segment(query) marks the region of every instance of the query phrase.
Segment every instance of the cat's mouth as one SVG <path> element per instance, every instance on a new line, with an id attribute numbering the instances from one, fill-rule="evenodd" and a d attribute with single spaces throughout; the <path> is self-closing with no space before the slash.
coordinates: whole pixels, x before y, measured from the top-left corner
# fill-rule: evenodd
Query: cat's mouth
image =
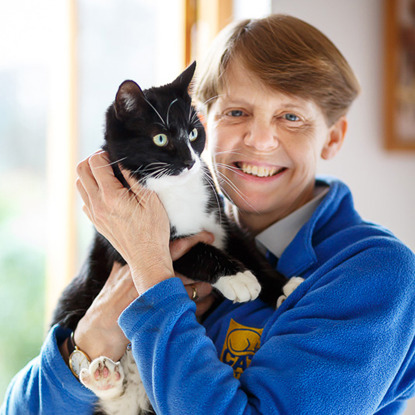
<path id="1" fill-rule="evenodd" d="M 246 174 L 258 177 L 271 177 L 281 173 L 286 170 L 286 167 L 269 166 L 259 165 L 255 165 L 244 162 L 237 162 L 233 165 Z"/>

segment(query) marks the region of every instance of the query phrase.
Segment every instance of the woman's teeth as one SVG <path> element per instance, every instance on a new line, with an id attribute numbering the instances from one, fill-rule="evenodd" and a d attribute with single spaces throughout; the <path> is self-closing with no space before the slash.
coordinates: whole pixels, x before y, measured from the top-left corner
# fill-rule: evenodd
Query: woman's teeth
<path id="1" fill-rule="evenodd" d="M 246 163 L 240 163 L 242 164 L 238 164 L 238 166 L 244 173 L 260 177 L 267 177 L 275 175 L 278 171 L 282 171 L 284 169 L 279 169 L 275 167 L 268 167 L 262 166 L 250 165 Z"/>

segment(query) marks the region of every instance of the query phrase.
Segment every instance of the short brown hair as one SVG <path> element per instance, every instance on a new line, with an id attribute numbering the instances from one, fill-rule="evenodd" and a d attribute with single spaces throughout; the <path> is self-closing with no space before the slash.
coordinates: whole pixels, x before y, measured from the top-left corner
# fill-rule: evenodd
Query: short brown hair
<path id="1" fill-rule="evenodd" d="M 199 70 L 194 87 L 194 97 L 204 111 L 209 111 L 211 104 L 223 89 L 224 75 L 231 60 L 236 58 L 255 76 L 276 91 L 313 100 L 322 110 L 329 125 L 333 124 L 338 118 L 345 114 L 360 91 L 360 86 L 349 64 L 332 42 L 316 28 L 297 18 L 285 15 L 275 14 L 262 19 L 249 19 L 232 23 L 225 28 L 214 41 L 206 60 Z"/>

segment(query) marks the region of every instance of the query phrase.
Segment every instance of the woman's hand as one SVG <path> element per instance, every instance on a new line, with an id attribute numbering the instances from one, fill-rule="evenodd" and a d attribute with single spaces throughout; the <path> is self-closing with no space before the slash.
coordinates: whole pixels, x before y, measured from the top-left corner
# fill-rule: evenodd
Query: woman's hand
<path id="1" fill-rule="evenodd" d="M 118 361 L 124 354 L 129 341 L 125 336 L 118 324 L 118 319 L 121 313 L 139 296 L 132 279 L 130 270 L 128 266 L 122 266 L 115 261 L 111 272 L 103 288 L 78 324 L 74 334 L 76 344 L 82 350 L 92 359 L 102 356 L 108 357 L 114 361 Z"/>
<path id="2" fill-rule="evenodd" d="M 172 261 L 169 250 L 170 226 L 167 214 L 157 194 L 144 188 L 131 178 L 127 172 L 123 171 L 124 176 L 133 191 L 126 189 L 114 175 L 106 153 L 101 150 L 79 164 L 77 170 L 79 177 L 77 181 L 77 186 L 84 203 L 83 209 L 98 231 L 106 238 L 121 255 L 129 265 L 138 292 L 142 293 L 163 280 L 174 276 Z"/>
<path id="3" fill-rule="evenodd" d="M 117 362 L 124 354 L 129 341 L 124 335 L 118 324 L 119 315 L 139 296 L 134 284 L 129 267 L 115 262 L 111 272 L 103 288 L 83 317 L 79 322 L 75 332 L 75 343 L 92 359 L 101 356 L 106 356 Z M 201 316 L 207 311 L 216 299 L 212 294 L 212 286 L 204 282 L 195 282 L 183 276 L 178 275 L 182 280 L 190 298 L 194 300 L 197 308 L 196 315 Z M 205 231 L 190 237 L 175 241 L 170 244 L 170 250 L 173 260 L 178 259 L 199 242 L 213 243 L 213 235 Z M 193 298 L 195 290 L 198 298 Z"/>
<path id="4" fill-rule="evenodd" d="M 206 282 L 194 281 L 176 272 L 176 276 L 182 280 L 190 299 L 196 302 L 196 316 L 201 317 L 207 311 L 208 311 L 215 301 L 215 297 L 212 291 L 213 290 L 212 285 Z M 177 260 L 190 250 L 194 246 L 198 243 L 201 242 L 208 244 L 214 243 L 214 235 L 205 231 L 189 237 L 172 241 L 170 247 L 171 256 L 173 261 Z"/>

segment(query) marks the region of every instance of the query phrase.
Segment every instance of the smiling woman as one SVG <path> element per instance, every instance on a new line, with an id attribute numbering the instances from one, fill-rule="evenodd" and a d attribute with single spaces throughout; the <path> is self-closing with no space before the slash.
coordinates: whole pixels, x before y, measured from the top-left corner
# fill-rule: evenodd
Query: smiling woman
<path id="1" fill-rule="evenodd" d="M 314 198 L 315 173 L 319 157 L 328 159 L 334 156 L 341 147 L 347 127 L 346 119 L 342 117 L 329 126 L 324 112 L 315 101 L 267 89 L 259 78 L 246 76 L 247 69 L 238 54 L 228 65 L 222 88 L 218 92 L 218 98 L 211 101 L 208 116 L 208 125 L 212 126 L 208 131 L 210 152 L 222 189 L 230 199 L 237 202 L 240 209 L 239 218 L 255 235 L 271 224 L 287 215 Z"/>
<path id="2" fill-rule="evenodd" d="M 296 17 L 279 14 L 231 25 L 214 45 L 210 60 L 202 68 L 195 94 L 202 104 L 208 100 L 206 115 L 211 154 L 222 186 L 228 197 L 223 199 L 236 220 L 247 227 L 271 266 L 288 280 L 277 308 L 250 296 L 246 303 L 234 303 L 231 296 L 212 301 L 207 314 L 197 314 L 197 301 L 203 298 L 202 287 L 191 281 L 188 288 L 174 275 L 168 237 L 172 234 L 162 202 L 153 193 L 147 198 L 124 188 L 116 177 L 104 153 L 95 153 L 79 165 L 79 188 L 88 216 L 99 231 L 121 255 L 130 267 L 122 272 L 113 269 L 106 283 L 79 322 L 68 328 L 59 322 L 51 329 L 39 356 L 13 379 L 6 400 L 6 413 L 39 413 L 46 406 L 51 413 L 92 413 L 97 397 L 84 389 L 66 365 L 70 333 L 86 354 L 89 347 L 100 348 L 118 358 L 128 343 L 155 414 L 185 414 L 278 413 L 401 414 L 406 400 L 414 394 L 415 314 L 413 284 L 415 254 L 388 230 L 362 218 L 355 208 L 351 191 L 340 179 L 317 177 L 316 159 L 333 157 L 341 147 L 347 125 L 345 116 L 359 89 L 351 68 L 324 34 Z M 255 50 L 258 73 L 245 59 L 244 46 Z M 275 76 L 260 76 L 263 68 L 276 70 Z M 154 151 L 153 137 L 164 130 L 144 136 Z M 294 292 L 285 289 L 299 279 Z M 186 129 L 188 142 L 193 126 Z M 60 399 L 69 392 L 72 400 Z M 197 256 L 191 258 L 191 265 L 199 261 Z M 276 42 L 262 42 L 270 37 Z M 108 390 L 106 382 L 101 389 Z"/>

